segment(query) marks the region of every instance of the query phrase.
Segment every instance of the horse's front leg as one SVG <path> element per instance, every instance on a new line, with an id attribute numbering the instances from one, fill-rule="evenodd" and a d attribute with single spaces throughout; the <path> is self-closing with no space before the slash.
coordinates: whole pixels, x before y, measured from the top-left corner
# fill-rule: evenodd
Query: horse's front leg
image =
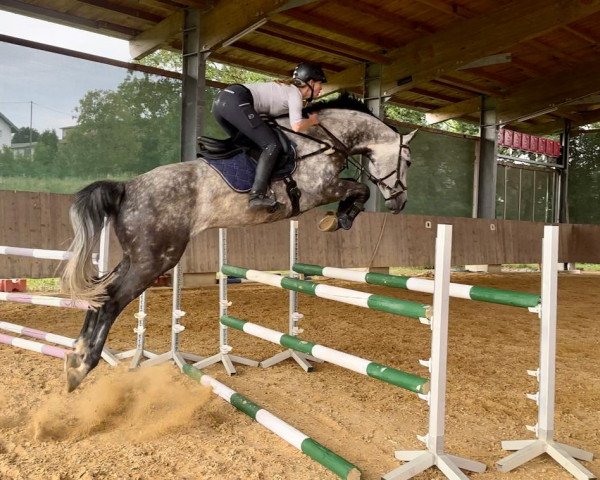
<path id="1" fill-rule="evenodd" d="M 360 212 L 364 210 L 364 205 L 369 198 L 370 194 L 369 188 L 365 185 L 357 181 L 340 179 L 332 188 L 335 192 L 340 200 L 337 212 L 331 212 L 323 218 L 319 224 L 320 231 L 335 231 L 341 228 L 348 230 L 351 228 L 354 220 Z"/>

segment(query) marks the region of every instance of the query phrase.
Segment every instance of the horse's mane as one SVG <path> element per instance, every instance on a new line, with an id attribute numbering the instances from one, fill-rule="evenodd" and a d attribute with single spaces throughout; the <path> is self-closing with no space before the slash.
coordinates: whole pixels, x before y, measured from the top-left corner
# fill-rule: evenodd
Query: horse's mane
<path id="1" fill-rule="evenodd" d="M 303 109 L 303 113 L 308 114 L 314 112 L 318 112 L 325 109 L 342 109 L 360 111 L 374 116 L 373 112 L 368 107 L 364 102 L 355 96 L 348 92 L 343 92 L 338 96 L 331 99 L 316 102 L 309 105 Z"/>

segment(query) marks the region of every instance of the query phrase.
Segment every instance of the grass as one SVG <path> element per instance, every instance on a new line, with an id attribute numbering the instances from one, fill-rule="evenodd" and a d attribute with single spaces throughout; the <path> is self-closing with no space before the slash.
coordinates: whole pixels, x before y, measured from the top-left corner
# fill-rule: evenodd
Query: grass
<path id="1" fill-rule="evenodd" d="M 60 290 L 60 278 L 44 278 L 40 279 L 27 279 L 27 291 L 44 292 L 53 292 L 58 293 Z"/>
<path id="2" fill-rule="evenodd" d="M 91 183 L 102 178 L 96 177 L 71 177 L 67 178 L 45 177 L 40 178 L 13 176 L 12 177 L 2 176 L 0 179 L 0 190 L 18 191 L 39 192 L 70 194 L 74 193 Z M 119 175 L 117 176 L 107 176 L 101 179 L 122 180 L 128 180 L 132 175 Z"/>

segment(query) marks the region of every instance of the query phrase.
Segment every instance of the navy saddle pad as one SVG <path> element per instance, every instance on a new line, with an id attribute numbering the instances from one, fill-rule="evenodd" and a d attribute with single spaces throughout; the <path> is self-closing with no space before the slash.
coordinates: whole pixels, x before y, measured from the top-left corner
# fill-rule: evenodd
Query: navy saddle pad
<path id="1" fill-rule="evenodd" d="M 256 166 L 256 161 L 252 158 L 244 151 L 237 151 L 232 157 L 224 159 L 215 159 L 199 157 L 215 170 L 217 171 L 230 188 L 239 193 L 245 193 L 249 192 L 252 186 L 255 174 Z M 296 159 L 277 166 L 272 176 L 272 180 L 280 180 L 294 172 L 296 167 Z"/>

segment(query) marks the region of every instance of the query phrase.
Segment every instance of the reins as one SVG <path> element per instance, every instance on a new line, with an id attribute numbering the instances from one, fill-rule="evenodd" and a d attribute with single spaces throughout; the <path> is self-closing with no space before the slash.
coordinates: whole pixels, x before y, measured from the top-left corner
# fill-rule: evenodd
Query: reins
<path id="1" fill-rule="evenodd" d="M 327 136 L 331 140 L 332 144 L 327 143 L 320 139 L 307 134 L 301 133 L 280 125 L 274 122 L 278 128 L 290 133 L 312 141 L 319 144 L 325 144 L 319 149 L 299 157 L 300 160 L 329 151 L 334 151 L 340 153 L 344 156 L 345 161 L 343 169 L 347 168 L 350 165 L 357 169 L 359 174 L 363 174 L 374 184 L 388 191 L 389 195 L 383 199 L 386 201 L 395 198 L 407 190 L 406 186 L 402 181 L 400 177 L 400 170 L 402 162 L 402 150 L 407 148 L 410 154 L 410 149 L 409 145 L 403 143 L 403 135 L 400 134 L 401 142 L 398 160 L 396 168 L 386 175 L 380 178 L 375 176 L 361 163 L 354 160 L 350 154 L 350 149 L 329 130 L 321 124 L 317 125 Z M 390 186 L 384 182 L 396 173 L 396 179 L 393 186 Z"/>

